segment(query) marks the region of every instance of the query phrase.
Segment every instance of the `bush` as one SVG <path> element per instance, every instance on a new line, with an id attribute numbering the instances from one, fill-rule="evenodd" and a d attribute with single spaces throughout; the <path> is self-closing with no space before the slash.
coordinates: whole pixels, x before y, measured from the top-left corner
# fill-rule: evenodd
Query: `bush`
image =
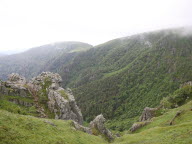
<path id="1" fill-rule="evenodd" d="M 180 106 L 184 104 L 191 99 L 192 99 L 192 86 L 187 85 L 177 90 L 171 95 L 162 99 L 161 104 L 164 108 L 174 108 Z"/>

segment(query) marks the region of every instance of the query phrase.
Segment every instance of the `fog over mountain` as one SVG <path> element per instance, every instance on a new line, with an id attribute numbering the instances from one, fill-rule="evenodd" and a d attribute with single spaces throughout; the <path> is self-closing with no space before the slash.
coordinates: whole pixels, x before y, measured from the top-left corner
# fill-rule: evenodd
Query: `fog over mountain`
<path id="1" fill-rule="evenodd" d="M 15 1 L 13 0 L 0 0 L 0 37 L 1 41 L 0 46 L 0 52 L 12 53 L 19 52 L 30 48 L 60 41 L 79 41 L 96 45 L 103 43 L 112 39 L 135 34 L 168 28 L 180 27 L 185 26 L 192 25 L 192 19 L 191 17 L 192 9 L 191 10 L 192 0 L 160 0 L 162 1 L 147 0 L 143 1 L 139 0 L 104 0 L 106 1 L 96 0 L 91 1 L 87 0 L 78 0 L 80 1 L 72 0 L 69 1 L 65 0 L 36 0 L 32 1 L 20 0 Z"/>

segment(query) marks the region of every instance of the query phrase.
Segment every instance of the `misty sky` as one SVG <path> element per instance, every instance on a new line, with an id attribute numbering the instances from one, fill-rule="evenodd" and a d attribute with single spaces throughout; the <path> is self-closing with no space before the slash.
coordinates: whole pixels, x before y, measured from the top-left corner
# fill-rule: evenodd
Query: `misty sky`
<path id="1" fill-rule="evenodd" d="M 132 34 L 164 28 L 177 27 L 192 25 L 192 0 L 0 0 L 0 52 L 7 51 L 19 51 L 36 46 L 61 41 L 77 41 L 86 42 L 95 45 L 99 44 L 118 37 L 128 36 Z"/>

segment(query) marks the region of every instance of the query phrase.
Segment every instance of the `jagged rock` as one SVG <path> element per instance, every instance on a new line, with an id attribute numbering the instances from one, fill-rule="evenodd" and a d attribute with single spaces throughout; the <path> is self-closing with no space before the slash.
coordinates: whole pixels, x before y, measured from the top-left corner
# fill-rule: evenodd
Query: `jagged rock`
<path id="1" fill-rule="evenodd" d="M 18 74 L 16 73 L 11 73 L 13 74 L 8 75 L 8 81 L 17 83 L 24 84 L 26 83 L 26 79 Z"/>
<path id="2" fill-rule="evenodd" d="M 49 99 L 48 103 L 48 107 L 51 111 L 55 113 L 55 117 L 59 119 L 68 120 L 73 120 L 79 123 L 80 124 L 82 124 L 83 120 L 83 118 L 80 110 L 76 104 L 74 97 L 66 91 L 64 89 L 60 88 L 61 89 L 55 90 L 50 89 L 48 93 L 48 99 Z M 68 97 L 67 98 L 63 97 L 62 94 L 62 93 L 66 93 L 64 94 Z"/>
<path id="3" fill-rule="evenodd" d="M 158 108 L 152 108 L 146 107 L 143 112 L 140 118 L 140 121 L 145 121 L 149 120 L 154 117 L 154 114 L 157 109 L 158 111 Z"/>
<path id="4" fill-rule="evenodd" d="M 40 85 L 43 83 L 41 82 L 50 81 L 53 86 L 50 86 L 54 89 L 58 89 L 60 85 L 60 84 L 62 81 L 62 79 L 60 75 L 56 73 L 46 72 L 42 72 L 41 74 L 36 77 L 34 77 L 31 81 L 31 83 L 36 85 Z"/>
<path id="5" fill-rule="evenodd" d="M 13 73 L 8 76 L 8 81 L 2 83 L 1 81 L 0 92 L 1 92 L 6 95 L 20 96 L 24 97 L 28 97 L 29 94 L 27 89 L 26 86 L 26 82 L 25 78 L 19 75 L 20 74 Z"/>
<path id="6" fill-rule="evenodd" d="M 145 121 L 145 122 L 134 123 L 130 129 L 131 132 L 133 132 L 142 127 L 148 124 L 149 123 L 151 123 L 149 121 Z"/>
<path id="7" fill-rule="evenodd" d="M 47 93 L 48 102 L 47 102 L 49 110 L 55 114 L 55 119 L 72 120 L 73 120 L 81 124 L 83 123 L 83 119 L 82 114 L 80 110 L 77 105 L 73 95 L 72 94 L 71 90 L 69 89 L 66 90 L 59 86 L 62 81 L 62 79 L 60 75 L 56 73 L 46 72 L 44 72 L 39 75 L 31 80 L 29 85 L 34 88 L 37 90 L 35 91 L 40 91 L 45 88 L 45 90 Z M 48 87 L 43 87 L 46 86 Z"/>
<path id="8" fill-rule="evenodd" d="M 92 134 L 92 132 L 90 128 L 86 127 L 83 126 L 74 121 L 72 121 L 72 125 L 74 126 L 76 130 L 79 130 L 89 134 Z"/>
<path id="9" fill-rule="evenodd" d="M 90 127 L 92 131 L 92 133 L 97 135 L 98 133 L 103 135 L 110 141 L 112 141 L 114 138 L 111 132 L 106 128 L 104 124 L 106 120 L 105 119 L 102 114 L 98 115 L 92 122 L 91 120 Z"/>

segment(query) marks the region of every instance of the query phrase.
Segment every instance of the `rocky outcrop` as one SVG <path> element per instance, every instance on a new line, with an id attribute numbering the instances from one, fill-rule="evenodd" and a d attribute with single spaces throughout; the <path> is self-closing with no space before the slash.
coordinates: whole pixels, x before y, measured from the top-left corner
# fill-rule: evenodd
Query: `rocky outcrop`
<path id="1" fill-rule="evenodd" d="M 149 120 L 155 116 L 155 111 L 159 109 L 157 108 L 152 108 L 146 107 L 143 112 L 140 118 L 140 121 L 145 121 Z"/>
<path id="2" fill-rule="evenodd" d="M 133 132 L 146 125 L 149 123 L 150 123 L 150 121 L 155 115 L 155 111 L 156 111 L 160 108 L 162 107 L 155 108 L 151 108 L 147 107 L 145 108 L 144 109 L 144 110 L 141 116 L 140 117 L 139 122 L 133 124 L 131 128 L 130 129 L 131 132 Z"/>
<path id="3" fill-rule="evenodd" d="M 105 119 L 101 113 L 100 115 L 98 115 L 92 122 L 91 120 L 90 127 L 91 129 L 93 134 L 97 135 L 99 134 L 103 135 L 110 141 L 112 141 L 114 138 L 111 132 L 106 128 L 104 124 L 106 120 Z"/>
<path id="4" fill-rule="evenodd" d="M 72 121 L 72 124 L 76 130 L 79 130 L 89 134 L 92 134 L 91 128 L 87 127 L 85 127 L 81 125 L 74 121 Z"/>
<path id="5" fill-rule="evenodd" d="M 90 127 L 86 127 L 82 126 L 83 121 L 83 117 L 81 111 L 77 105 L 74 97 L 71 90 L 69 88 L 67 89 L 63 89 L 60 85 L 62 81 L 62 79 L 60 75 L 55 73 L 48 72 L 44 72 L 27 82 L 24 77 L 23 77 L 18 74 L 10 74 L 7 82 L 1 82 L 0 80 L 0 90 L 1 94 L 4 91 L 10 93 L 8 89 L 16 91 L 18 91 L 17 95 L 18 95 L 25 98 L 19 99 L 16 98 L 18 97 L 11 97 L 10 101 L 16 104 L 28 106 L 29 107 L 33 105 L 35 106 L 37 112 L 41 118 L 47 118 L 49 117 L 49 113 L 47 113 L 47 110 L 53 115 L 55 119 L 70 120 L 72 120 L 72 123 L 75 129 L 78 130 L 85 132 L 89 134 L 98 135 L 104 136 L 108 141 L 112 141 L 114 138 L 111 132 L 106 128 L 104 124 L 106 120 L 105 119 L 102 114 L 97 116 L 90 124 Z M 30 98 L 30 100 L 33 99 L 33 103 L 29 103 L 26 101 L 22 101 L 22 99 L 26 99 L 26 98 Z M 51 125 L 55 126 L 54 124 L 49 122 L 50 121 L 44 121 L 47 123 Z M 30 97 L 26 96 L 30 95 Z"/>
<path id="6" fill-rule="evenodd" d="M 5 82 L 1 82 L 0 88 L 0 92 L 6 95 L 18 96 L 27 97 L 29 96 L 29 93 L 26 87 L 26 82 L 25 78 L 19 75 L 20 74 L 13 73 L 8 76 L 8 81 Z"/>
<path id="7" fill-rule="evenodd" d="M 78 106 L 77 105 L 73 95 L 70 89 L 65 90 L 59 85 L 62 81 L 62 79 L 60 75 L 56 73 L 46 72 L 41 73 L 41 74 L 27 82 L 26 79 L 18 74 L 13 73 L 8 76 L 8 81 L 4 82 L 0 82 L 0 93 L 5 94 L 3 95 L 19 96 L 27 98 L 32 98 L 34 102 L 34 104 L 39 114 L 39 117 L 49 117 L 46 110 L 45 111 L 44 106 L 47 107 L 50 112 L 53 113 L 55 119 L 72 120 L 76 121 L 77 123 L 81 124 L 83 123 L 83 119 L 82 114 Z M 31 106 L 32 104 L 33 103 L 28 103 L 19 99 L 12 98 L 10 101 L 14 103 L 27 106 Z"/>
<path id="8" fill-rule="evenodd" d="M 133 132 L 146 125 L 151 122 L 147 121 L 144 121 L 146 122 L 142 122 L 134 123 L 130 129 L 131 132 Z"/>
<path id="9" fill-rule="evenodd" d="M 76 130 L 79 130 L 85 132 L 89 134 L 96 135 L 96 136 L 99 135 L 103 136 L 106 139 L 110 142 L 114 140 L 114 137 L 110 131 L 106 128 L 104 124 L 106 120 L 105 119 L 102 114 L 101 114 L 97 116 L 94 120 L 90 122 L 90 126 L 89 127 L 85 127 L 81 125 L 76 122 L 73 121 L 72 124 Z"/>
<path id="10" fill-rule="evenodd" d="M 83 118 L 80 110 L 76 104 L 74 97 L 69 91 L 70 90 L 64 90 L 63 88 L 59 88 L 55 90 L 51 88 L 51 89 L 48 90 L 48 99 L 49 99 L 48 103 L 48 107 L 52 113 L 53 112 L 55 114 L 55 118 L 58 119 L 69 120 L 73 120 L 79 123 L 80 124 L 82 124 L 83 120 Z"/>
<path id="11" fill-rule="evenodd" d="M 60 75 L 55 73 L 48 72 L 44 72 L 32 79 L 28 85 L 37 91 L 40 92 L 40 97 L 43 96 L 47 97 L 47 104 L 50 111 L 55 114 L 55 119 L 72 120 L 76 121 L 77 123 L 81 124 L 83 123 L 83 119 L 82 114 L 80 110 L 77 105 L 73 95 L 72 94 L 71 90 L 69 89 L 66 90 L 59 86 L 62 81 L 62 79 Z"/>

